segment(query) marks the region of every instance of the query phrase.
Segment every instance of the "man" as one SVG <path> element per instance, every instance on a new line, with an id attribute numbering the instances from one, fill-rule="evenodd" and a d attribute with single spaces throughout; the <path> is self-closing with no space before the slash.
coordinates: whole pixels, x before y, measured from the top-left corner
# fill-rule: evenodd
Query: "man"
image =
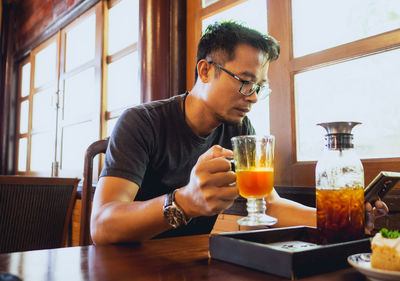
<path id="1" fill-rule="evenodd" d="M 91 223 L 92 240 L 97 244 L 140 241 L 152 238 L 206 233 L 210 232 L 219 213 L 230 206 L 238 195 L 238 190 L 234 185 L 236 177 L 227 158 L 232 156 L 230 139 L 234 136 L 251 134 L 255 133 L 246 115 L 259 97 L 268 91 L 268 82 L 267 75 L 269 63 L 279 57 L 279 46 L 273 38 L 232 22 L 210 25 L 198 46 L 195 84 L 191 92 L 165 100 L 148 103 L 127 110 L 120 118 L 112 134 L 106 156 L 105 164 L 94 195 Z M 278 218 L 278 226 L 303 225 L 316 225 L 316 210 L 282 198 L 274 191 L 267 199 L 268 203 L 268 214 Z"/>

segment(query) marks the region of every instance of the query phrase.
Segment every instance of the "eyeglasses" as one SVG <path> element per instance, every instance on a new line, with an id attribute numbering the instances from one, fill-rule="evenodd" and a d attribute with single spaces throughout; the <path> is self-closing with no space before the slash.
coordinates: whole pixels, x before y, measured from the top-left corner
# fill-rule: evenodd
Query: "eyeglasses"
<path id="1" fill-rule="evenodd" d="M 272 91 L 269 87 L 269 83 L 268 82 L 263 86 L 258 85 L 258 84 L 251 81 L 242 79 L 220 65 L 212 61 L 209 61 L 209 63 L 217 67 L 222 70 L 235 79 L 242 83 L 239 89 L 239 93 L 245 96 L 250 96 L 254 93 L 256 93 L 257 97 L 262 100 L 269 96 Z"/>

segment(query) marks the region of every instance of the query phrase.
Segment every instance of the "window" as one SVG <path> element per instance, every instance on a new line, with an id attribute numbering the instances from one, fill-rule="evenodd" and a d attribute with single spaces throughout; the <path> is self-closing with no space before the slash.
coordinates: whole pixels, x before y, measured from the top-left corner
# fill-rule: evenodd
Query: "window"
<path id="1" fill-rule="evenodd" d="M 399 127 L 400 119 L 395 112 L 400 104 L 400 85 L 397 78 L 395 66 L 400 60 L 400 6 L 398 1 L 325 1 L 323 5 L 318 1 L 283 0 L 285 1 L 269 1 L 269 32 L 280 41 L 282 53 L 277 62 L 270 67 L 270 77 L 274 93 L 271 97 L 271 132 L 277 136 L 277 162 L 276 185 L 315 186 L 314 175 L 315 164 L 323 148 L 324 129 L 317 127 L 316 123 L 331 121 L 359 121 L 363 124 L 353 129 L 356 151 L 363 161 L 366 185 L 382 170 L 399 171 L 398 165 L 400 156 L 398 145 L 400 138 Z"/>
<path id="2" fill-rule="evenodd" d="M 356 153 L 363 159 L 374 158 L 385 158 L 400 157 L 399 141 L 400 137 L 400 118 L 396 118 L 400 100 L 400 82 L 398 78 L 397 67 L 400 63 L 400 49 L 395 50 L 364 57 L 297 74 L 294 77 L 295 108 L 296 114 L 297 161 L 317 161 L 323 147 L 322 140 L 326 130 L 315 125 L 321 122 L 346 120 L 351 121 L 359 121 L 363 123 L 353 129 Z"/>
<path id="3" fill-rule="evenodd" d="M 91 143 L 110 134 L 119 116 L 125 108 L 141 103 L 138 75 L 138 60 L 139 0 L 134 0 L 101 1 L 58 32 L 57 34 L 32 51 L 29 57 L 22 62 L 19 67 L 18 103 L 19 107 L 19 124 L 17 140 L 16 170 L 18 174 L 28 174 L 49 176 L 58 171 L 59 176 L 83 178 L 83 168 L 85 151 Z M 100 171 L 101 161 L 94 161 L 94 169 Z"/>
<path id="4" fill-rule="evenodd" d="M 369 37 L 396 29 L 400 27 L 400 2 L 396 0 L 387 0 L 383 1 L 369 0 L 355 0 L 351 1 L 343 0 L 330 1 L 308 0 L 306 2 L 301 0 L 292 0 L 293 57 L 298 57 Z"/>
<path id="5" fill-rule="evenodd" d="M 85 13 L 51 38 L 32 51 L 29 57 L 21 64 L 19 84 L 19 123 L 18 152 L 16 164 L 17 174 L 25 174 L 49 176 L 53 175 L 82 177 L 84 153 L 89 144 L 100 137 L 99 124 L 100 106 L 100 81 L 96 83 L 95 75 L 100 72 L 100 53 L 96 53 L 96 24 L 101 5 L 97 5 L 96 7 Z"/>
<path id="6" fill-rule="evenodd" d="M 54 101 L 57 90 L 58 62 L 59 40 L 59 33 L 42 44 L 32 52 L 31 56 L 23 62 L 20 67 L 20 80 L 18 96 L 19 113 L 19 128 L 17 138 L 17 164 L 18 172 L 35 174 L 40 175 L 48 175 L 51 171 L 52 164 L 55 159 L 56 110 Z"/>
<path id="7" fill-rule="evenodd" d="M 75 20 L 61 31 L 61 46 L 66 46 L 61 49 L 60 80 L 60 101 L 58 121 L 58 145 L 57 150 L 60 168 L 60 174 L 66 176 L 81 176 L 83 169 L 85 151 L 90 144 L 100 138 L 99 124 L 101 88 L 100 74 L 101 70 L 101 51 L 96 49 L 96 40 L 100 39 L 95 36 L 102 36 L 96 33 L 96 26 L 100 26 L 101 18 L 100 7 L 90 10 Z"/>

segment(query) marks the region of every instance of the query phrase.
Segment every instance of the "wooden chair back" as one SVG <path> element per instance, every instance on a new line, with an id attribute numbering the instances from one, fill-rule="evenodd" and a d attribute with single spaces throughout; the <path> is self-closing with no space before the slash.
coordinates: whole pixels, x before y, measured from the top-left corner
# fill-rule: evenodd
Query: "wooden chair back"
<path id="1" fill-rule="evenodd" d="M 67 239 L 79 178 L 32 177 L 22 176 L 0 176 L 0 253 L 53 248 L 68 246 Z"/>
<path id="2" fill-rule="evenodd" d="M 99 140 L 91 144 L 87 149 L 85 154 L 84 171 L 84 176 L 81 197 L 81 207 L 80 230 L 79 245 L 84 246 L 92 244 L 90 232 L 90 220 L 92 204 L 93 192 L 92 183 L 93 185 L 93 161 L 95 156 L 101 153 L 105 153 L 107 149 L 109 138 L 104 138 L 106 139 Z"/>

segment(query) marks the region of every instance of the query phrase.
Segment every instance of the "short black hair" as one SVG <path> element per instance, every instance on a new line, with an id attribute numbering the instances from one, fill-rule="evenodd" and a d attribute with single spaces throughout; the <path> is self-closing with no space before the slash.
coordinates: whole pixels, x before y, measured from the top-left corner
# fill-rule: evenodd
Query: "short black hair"
<path id="1" fill-rule="evenodd" d="M 224 63 L 234 60 L 235 48 L 240 44 L 246 44 L 251 46 L 264 52 L 268 61 L 274 61 L 279 57 L 280 47 L 277 41 L 271 36 L 262 34 L 258 31 L 245 26 L 234 21 L 225 21 L 223 22 L 217 22 L 208 26 L 205 32 L 199 42 L 197 52 L 197 58 L 195 72 L 195 83 L 198 77 L 197 66 L 198 62 L 203 59 L 209 58 L 218 63 L 223 65 Z"/>

